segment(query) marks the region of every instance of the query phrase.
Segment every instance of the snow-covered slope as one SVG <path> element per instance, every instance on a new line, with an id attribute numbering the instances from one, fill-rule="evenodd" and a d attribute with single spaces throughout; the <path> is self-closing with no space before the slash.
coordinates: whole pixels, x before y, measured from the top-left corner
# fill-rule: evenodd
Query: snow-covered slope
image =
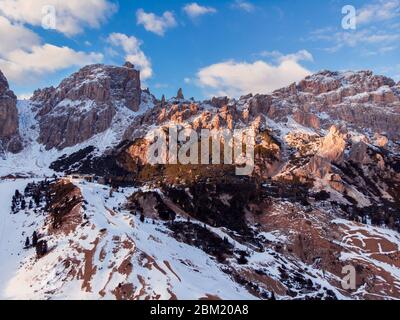
<path id="1" fill-rule="evenodd" d="M 73 184 L 81 195 L 83 202 L 71 209 L 84 217 L 80 223 L 71 223 L 73 216 L 68 217 L 61 228 L 53 230 L 50 216 L 40 209 L 26 209 L 12 215 L 7 207 L 1 209 L 1 243 L 0 247 L 2 266 L 0 297 L 9 299 L 246 299 L 267 298 L 272 291 L 279 299 L 336 297 L 341 299 L 358 298 L 399 298 L 400 276 L 398 260 L 388 260 L 388 256 L 399 255 L 400 237 L 396 232 L 369 226 L 364 226 L 341 219 L 328 218 L 317 212 L 308 215 L 305 211 L 294 219 L 289 217 L 293 207 L 290 203 L 276 204 L 274 214 L 264 217 L 264 227 L 258 233 L 264 248 L 262 252 L 225 228 L 215 228 L 191 218 L 190 223 L 195 224 L 234 246 L 235 251 L 247 252 L 247 263 L 241 264 L 233 256 L 223 263 L 199 248 L 176 240 L 169 224 L 146 216 L 143 221 L 139 215 L 134 215 L 126 206 L 129 196 L 140 191 L 161 193 L 159 190 L 128 188 L 111 191 L 110 187 L 85 181 L 64 179 L 58 182 L 59 186 Z M 311 252 L 320 246 L 326 250 L 323 254 L 329 255 L 328 243 L 339 248 L 338 260 L 369 270 L 365 277 L 375 277 L 373 284 L 360 286 L 354 293 L 341 289 L 341 278 L 332 271 L 326 271 L 323 255 L 312 264 L 301 261 L 294 253 L 300 249 L 296 243 L 298 235 L 312 230 L 320 230 L 313 238 L 314 244 L 307 249 Z M 25 238 L 30 235 L 37 230 L 40 240 L 47 240 L 49 251 L 44 257 L 37 258 L 34 248 L 24 249 Z M 23 190 L 30 180 L 5 181 L 0 182 L 0 190 L 6 201 L 10 201 L 15 189 Z M 186 223 L 187 219 L 184 212 L 180 211 L 173 224 Z M 330 231 L 324 235 L 324 229 L 330 227 Z M 292 246 L 293 253 L 285 252 Z M 362 275 L 357 281 L 362 282 Z"/>
<path id="2" fill-rule="evenodd" d="M 1 253 L 2 261 L 7 261 L 7 265 L 2 264 L 0 297 L 10 299 L 113 299 L 118 298 L 141 299 L 149 298 L 158 299 L 197 299 L 217 296 L 223 299 L 255 299 L 252 295 L 226 275 L 214 260 L 202 251 L 177 241 L 169 235 L 170 231 L 161 223 L 141 222 L 138 217 L 123 210 L 115 211 L 111 208 L 118 208 L 134 190 L 128 188 L 109 196 L 109 188 L 96 184 L 74 181 L 81 191 L 83 198 L 87 201 L 86 210 L 82 209 L 88 218 L 88 223 L 67 234 L 62 233 L 46 237 L 49 244 L 49 253 L 38 261 L 35 257 L 34 248 L 23 249 L 25 237 L 35 230 L 45 234 L 48 230 L 42 214 L 34 214 L 32 210 L 11 215 L 7 209 L 1 211 L 2 230 Z M 21 180 L 17 182 L 4 182 L 0 184 L 2 195 L 9 201 L 15 188 L 24 188 L 28 180 Z"/>

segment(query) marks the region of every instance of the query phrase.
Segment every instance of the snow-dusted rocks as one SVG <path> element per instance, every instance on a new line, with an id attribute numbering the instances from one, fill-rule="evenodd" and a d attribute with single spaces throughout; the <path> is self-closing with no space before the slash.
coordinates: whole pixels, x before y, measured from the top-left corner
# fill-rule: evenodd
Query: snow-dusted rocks
<path id="1" fill-rule="evenodd" d="M 114 115 L 122 108 L 127 108 L 134 112 L 138 111 L 141 101 L 140 74 L 131 64 L 127 63 L 122 67 L 99 65 L 93 65 L 85 67 L 61 82 L 57 88 L 48 88 L 36 91 L 31 100 L 36 105 L 40 128 L 39 142 L 43 143 L 47 149 L 55 148 L 62 149 L 85 141 L 93 136 L 110 128 Z"/>
<path id="2" fill-rule="evenodd" d="M 329 129 L 333 123 L 343 121 L 347 127 L 362 132 L 371 131 L 381 133 L 385 132 L 389 139 L 398 139 L 400 130 L 400 93 L 393 80 L 383 76 L 378 76 L 369 71 L 349 72 L 340 72 L 322 71 L 306 78 L 297 85 L 293 85 L 276 91 L 271 95 L 272 102 L 265 105 L 266 114 L 272 119 L 280 121 L 291 115 L 299 124 L 316 129 Z M 249 98 L 249 103 L 256 98 Z"/>
<path id="3" fill-rule="evenodd" d="M 16 106 L 17 99 L 13 92 L 9 89 L 9 85 L 7 80 L 0 70 L 0 155 L 5 152 L 9 151 L 15 153 L 21 150 L 22 146 L 19 134 L 18 125 L 18 114 Z"/>

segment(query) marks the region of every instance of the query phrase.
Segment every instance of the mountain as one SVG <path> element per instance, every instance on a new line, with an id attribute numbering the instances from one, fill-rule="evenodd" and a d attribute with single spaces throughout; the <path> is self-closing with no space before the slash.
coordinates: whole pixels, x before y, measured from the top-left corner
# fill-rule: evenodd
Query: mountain
<path id="1" fill-rule="evenodd" d="M 37 118 L 40 129 L 39 142 L 45 145 L 47 149 L 57 148 L 62 149 L 85 141 L 97 134 L 103 132 L 110 127 L 114 116 L 120 108 L 127 108 L 134 112 L 138 111 L 141 99 L 140 74 L 128 62 L 124 67 L 118 67 L 95 65 L 86 67 L 62 81 L 58 88 L 53 87 L 35 91 L 32 98 L 33 103 L 37 110 Z"/>
<path id="2" fill-rule="evenodd" d="M 7 112 L 0 119 L 10 127 L 0 137 L 3 145 L 9 146 L 10 136 L 21 143 L 19 147 L 6 147 L 0 160 L 0 193 L 7 204 L 0 209 L 0 254 L 3 272 L 0 276 L 0 296 L 5 298 L 46 299 L 400 299 L 400 157 L 399 153 L 400 99 L 400 84 L 369 71 L 349 72 L 322 71 L 270 94 L 244 96 L 239 99 L 221 97 L 203 101 L 187 100 L 180 89 L 176 97 L 158 100 L 147 90 L 141 90 L 140 73 L 128 62 L 122 67 L 99 65 L 85 67 L 61 82 L 59 86 L 36 91 L 30 100 L 17 102 L 4 77 L 1 86 Z M 152 165 L 148 159 L 152 133 L 176 126 L 180 129 L 255 129 L 254 171 L 248 176 L 236 176 L 235 165 L 177 164 Z M 349 267 L 355 270 L 355 290 L 344 287 L 342 282 Z"/>

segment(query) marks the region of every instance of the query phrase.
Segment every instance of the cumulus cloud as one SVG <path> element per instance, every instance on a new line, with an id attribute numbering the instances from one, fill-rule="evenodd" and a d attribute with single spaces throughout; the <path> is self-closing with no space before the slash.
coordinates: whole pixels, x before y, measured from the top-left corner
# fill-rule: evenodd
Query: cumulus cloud
<path id="1" fill-rule="evenodd" d="M 368 47 L 376 47 L 389 46 L 390 44 L 397 43 L 400 39 L 400 34 L 385 30 L 377 30 L 374 28 L 365 28 L 351 32 L 331 30 L 328 28 L 314 31 L 308 40 L 317 41 L 319 40 L 332 43 L 329 47 L 325 48 L 326 51 L 331 53 L 336 52 L 344 47 L 350 47 L 354 48 L 363 46 Z"/>
<path id="2" fill-rule="evenodd" d="M 113 33 L 109 35 L 107 40 L 112 46 L 117 47 L 121 47 L 125 54 L 125 59 L 135 65 L 141 72 L 141 79 L 145 80 L 152 77 L 153 72 L 151 63 L 144 53 L 141 49 L 142 41 L 133 36 L 128 36 L 124 34 L 120 33 Z"/>
<path id="3" fill-rule="evenodd" d="M 239 62 L 231 60 L 211 65 L 207 67 L 200 69 L 197 75 L 197 84 L 204 89 L 209 96 L 225 96 L 236 97 L 250 93 L 256 94 L 259 93 L 269 93 L 277 89 L 299 81 L 312 73 L 299 63 L 300 60 L 310 60 L 310 56 L 304 52 L 300 54 L 286 55 L 281 55 L 278 62 L 274 64 L 259 60 L 251 63 L 247 62 Z"/>
<path id="4" fill-rule="evenodd" d="M 400 39 L 400 34 L 395 30 L 400 27 L 393 19 L 400 16 L 400 0 L 376 0 L 357 9 L 357 26 L 356 30 L 347 31 L 336 27 L 328 27 L 315 30 L 304 40 L 326 42 L 324 50 L 330 53 L 334 53 L 343 48 L 351 47 L 360 50 L 361 54 L 369 53 L 374 54 L 384 54 L 393 50 L 389 49 L 395 47 Z"/>
<path id="5" fill-rule="evenodd" d="M 255 10 L 255 6 L 251 3 L 247 1 L 240 0 L 236 0 L 232 5 L 232 8 L 243 10 L 247 12 L 253 12 Z"/>
<path id="6" fill-rule="evenodd" d="M 176 26 L 177 24 L 173 13 L 169 11 L 164 12 L 162 16 L 158 16 L 153 13 L 146 13 L 142 8 L 136 11 L 137 23 L 139 25 L 143 25 L 146 30 L 154 33 L 160 36 L 163 36 L 167 30 Z"/>
<path id="7" fill-rule="evenodd" d="M 34 45 L 40 44 L 40 39 L 35 33 L 21 25 L 22 24 L 13 23 L 4 17 L 0 16 L 0 54 L 3 53 L 3 54 L 19 48 L 26 49 L 30 48 Z"/>
<path id="8" fill-rule="evenodd" d="M 213 14 L 217 12 L 217 11 L 215 8 L 211 7 L 202 6 L 195 2 L 188 4 L 183 7 L 184 12 L 191 18 L 194 19 L 206 14 Z"/>
<path id="9" fill-rule="evenodd" d="M 27 80 L 27 77 L 34 76 L 38 76 L 67 68 L 73 66 L 82 66 L 88 64 L 100 62 L 103 58 L 103 54 L 93 53 L 88 53 L 77 51 L 67 47 L 61 47 L 48 44 L 36 45 L 29 50 L 19 49 L 14 50 L 8 53 L 4 58 L 0 58 L 0 69 L 4 71 L 8 79 L 16 82 Z"/>
<path id="10" fill-rule="evenodd" d="M 357 19 L 357 24 L 367 24 L 369 23 L 390 20 L 396 17 L 400 16 L 400 0 L 380 0 L 365 6 L 358 10 Z"/>
<path id="11" fill-rule="evenodd" d="M 0 52 L 0 68 L 5 74 L 8 79 L 18 83 L 22 83 L 33 80 L 40 76 L 44 75 L 73 66 L 81 66 L 86 64 L 95 63 L 102 61 L 103 55 L 99 53 L 88 53 L 80 51 L 76 51 L 66 46 L 61 47 L 45 43 L 44 44 L 38 35 L 21 23 L 13 22 L 3 16 L 0 16 Z"/>
<path id="12" fill-rule="evenodd" d="M 17 22 L 37 26 L 41 26 L 43 17 L 42 10 L 43 6 L 53 6 L 56 10 L 56 30 L 68 36 L 72 36 L 82 32 L 85 27 L 97 28 L 109 18 L 117 10 L 117 6 L 109 0 L 70 0 L 66 1 L 62 0 L 37 0 L 33 1 L 19 0 L 1 0 L 0 14 L 6 17 L 13 22 Z"/>

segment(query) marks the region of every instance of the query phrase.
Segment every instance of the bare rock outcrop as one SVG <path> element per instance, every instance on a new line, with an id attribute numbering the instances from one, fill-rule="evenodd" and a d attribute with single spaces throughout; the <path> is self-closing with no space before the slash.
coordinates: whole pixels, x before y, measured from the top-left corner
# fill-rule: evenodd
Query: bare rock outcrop
<path id="1" fill-rule="evenodd" d="M 314 156 L 310 160 L 307 166 L 307 171 L 313 175 L 319 178 L 323 178 L 327 175 L 332 172 L 332 163 L 339 163 L 343 162 L 345 153 L 347 136 L 344 129 L 333 126 L 330 129 L 328 134 L 323 138 L 319 147 Z"/>
<path id="2" fill-rule="evenodd" d="M 343 129 L 335 126 L 332 126 L 329 131 L 329 132 L 322 141 L 320 149 L 318 153 L 319 156 L 326 159 L 331 162 L 338 163 L 343 162 L 344 152 L 346 148 L 346 134 Z"/>
<path id="3" fill-rule="evenodd" d="M 353 144 L 350 151 L 349 158 L 352 161 L 356 163 L 365 164 L 369 161 L 369 158 L 367 153 L 368 147 L 366 143 L 362 141 Z"/>
<path id="4" fill-rule="evenodd" d="M 387 137 L 378 133 L 375 133 L 374 138 L 374 144 L 379 147 L 382 148 L 386 148 L 389 142 Z"/>
<path id="5" fill-rule="evenodd" d="M 323 129 L 329 129 L 334 122 L 346 122 L 349 128 L 354 129 L 360 132 L 368 131 L 372 133 L 384 131 L 388 139 L 400 139 L 400 90 L 393 80 L 383 76 L 375 75 L 370 71 L 348 72 L 340 72 L 322 71 L 305 78 L 297 85 L 293 84 L 285 88 L 277 90 L 270 95 L 260 95 L 239 101 L 240 104 L 258 105 L 257 110 L 261 110 L 272 120 L 285 122 L 290 116 L 301 125 L 318 130 Z"/>
<path id="6" fill-rule="evenodd" d="M 9 89 L 9 85 L 7 80 L 0 70 L 0 153 L 5 152 L 11 152 L 16 153 L 20 151 L 22 147 L 21 139 L 19 135 L 19 128 L 18 111 L 16 105 L 17 99 L 14 93 Z"/>
<path id="7" fill-rule="evenodd" d="M 178 88 L 180 89 L 178 90 L 176 98 L 180 100 L 184 100 L 184 97 L 182 88 Z"/>
<path id="8" fill-rule="evenodd" d="M 314 114 L 309 112 L 305 112 L 298 110 L 296 111 L 295 111 L 293 115 L 293 119 L 300 124 L 306 127 L 309 127 L 315 129 L 320 129 L 321 124 L 319 119 L 318 116 Z"/>

